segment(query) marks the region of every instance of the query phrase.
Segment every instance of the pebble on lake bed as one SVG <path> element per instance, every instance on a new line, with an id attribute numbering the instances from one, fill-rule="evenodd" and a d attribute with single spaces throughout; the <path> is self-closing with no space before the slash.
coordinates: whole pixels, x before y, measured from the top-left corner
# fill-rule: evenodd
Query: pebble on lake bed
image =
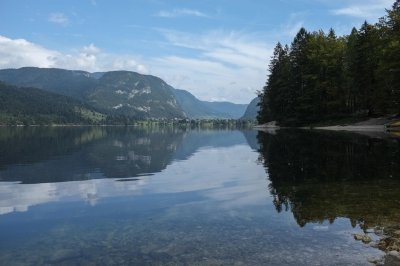
<path id="1" fill-rule="evenodd" d="M 354 234 L 354 239 L 358 241 L 360 241 L 360 239 L 363 243 L 367 244 L 371 242 L 372 241 L 371 237 L 367 236 L 369 235 L 363 234 Z"/>

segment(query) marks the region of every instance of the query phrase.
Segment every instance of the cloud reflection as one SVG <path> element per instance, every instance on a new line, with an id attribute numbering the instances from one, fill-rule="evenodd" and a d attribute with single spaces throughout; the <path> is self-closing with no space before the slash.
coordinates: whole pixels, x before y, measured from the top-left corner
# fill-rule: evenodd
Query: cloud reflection
<path id="1" fill-rule="evenodd" d="M 8 182 L 4 183 L 0 183 L 0 214 L 5 214 L 15 212 L 25 212 L 32 206 L 47 203 L 61 202 L 75 200 L 86 202 L 92 206 L 96 205 L 100 199 L 109 197 L 131 195 L 135 194 L 140 188 L 146 184 L 146 180 L 140 180 L 129 182 L 117 182 L 113 179 L 96 179 L 92 180 L 68 182 L 54 183 L 24 184 L 14 183 Z"/>
<path id="2" fill-rule="evenodd" d="M 0 214 L 27 211 L 30 207 L 41 204 L 71 201 L 82 201 L 94 206 L 101 200 L 106 200 L 111 197 L 137 196 L 141 194 L 174 194 L 184 192 L 197 192 L 208 202 L 219 208 L 239 208 L 251 205 L 265 204 L 267 186 L 264 169 L 256 163 L 258 155 L 246 145 L 237 145 L 232 147 L 216 148 L 204 148 L 186 160 L 175 161 L 163 171 L 150 176 L 142 176 L 134 181 L 120 182 L 116 179 L 97 179 L 78 181 L 53 183 L 23 184 L 12 182 L 0 182 Z"/>

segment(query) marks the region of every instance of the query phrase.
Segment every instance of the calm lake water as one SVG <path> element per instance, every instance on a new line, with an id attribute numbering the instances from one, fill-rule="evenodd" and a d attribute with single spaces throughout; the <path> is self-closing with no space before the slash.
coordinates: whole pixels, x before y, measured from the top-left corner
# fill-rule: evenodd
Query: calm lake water
<path id="1" fill-rule="evenodd" d="M 385 261 L 385 253 L 374 245 L 389 230 L 400 230 L 400 140 L 390 137 L 382 139 L 346 133 L 340 133 L 284 130 L 268 133 L 253 131 L 154 129 L 141 129 L 118 127 L 36 128 L 0 128 L 0 265 L 7 265 L 371 265 L 370 260 Z M 373 241 L 367 244 L 355 240 L 353 235 L 366 232 Z"/>

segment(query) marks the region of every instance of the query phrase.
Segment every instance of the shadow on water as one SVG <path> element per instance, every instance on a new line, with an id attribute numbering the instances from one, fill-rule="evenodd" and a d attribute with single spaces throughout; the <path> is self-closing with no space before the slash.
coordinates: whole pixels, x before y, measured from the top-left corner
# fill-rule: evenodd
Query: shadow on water
<path id="1" fill-rule="evenodd" d="M 260 160 L 264 165 L 270 181 L 269 190 L 273 198 L 273 202 L 277 211 L 290 210 L 299 226 L 302 227 L 309 223 L 328 221 L 333 224 L 336 219 L 342 217 L 350 219 L 352 226 L 359 225 L 364 231 L 363 242 L 370 243 L 369 234 L 383 235 L 380 241 L 371 244 L 386 252 L 395 251 L 400 251 L 400 140 L 392 138 L 381 139 L 349 133 L 327 132 L 319 132 L 300 130 L 281 130 L 274 134 L 259 132 L 257 136 L 259 146 Z"/>

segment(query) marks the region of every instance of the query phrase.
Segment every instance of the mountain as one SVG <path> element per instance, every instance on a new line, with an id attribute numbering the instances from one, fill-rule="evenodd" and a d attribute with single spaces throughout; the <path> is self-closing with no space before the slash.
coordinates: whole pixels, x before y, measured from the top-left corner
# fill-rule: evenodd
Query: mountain
<path id="1" fill-rule="evenodd" d="M 25 67 L 18 69 L 8 69 L 0 70 L 0 81 L 20 87 L 33 87 L 68 96 L 81 100 L 106 113 L 118 115 L 125 115 L 136 119 L 157 118 L 184 118 L 185 114 L 175 99 L 173 92 L 173 88 L 157 77 L 126 71 L 120 71 L 89 73 L 90 72 L 48 68 Z"/>
<path id="2" fill-rule="evenodd" d="M 168 119 L 175 118 L 208 119 L 238 119 L 244 114 L 247 104 L 236 104 L 228 102 L 213 102 L 201 101 L 187 91 L 175 89 L 158 77 L 127 71 L 116 71 L 91 73 L 83 71 L 70 70 L 51 68 L 24 67 L 19 69 L 6 69 L 0 70 L 0 81 L 19 87 L 32 87 L 75 98 L 91 106 L 105 114 L 109 114 L 115 117 L 122 115 L 133 119 L 164 118 Z"/>
<path id="3" fill-rule="evenodd" d="M 60 69 L 50 68 L 25 67 L 17 69 L 6 69 L 0 70 L 0 81 L 20 87 L 32 87 L 80 99 L 84 99 L 88 90 L 95 87 L 98 82 L 96 77 L 96 73 L 91 73 L 83 71 L 76 71 Z"/>
<path id="4" fill-rule="evenodd" d="M 247 105 L 230 103 L 228 102 L 212 102 L 202 101 L 198 99 L 193 95 L 187 91 L 183 90 L 175 89 L 174 92 L 177 101 L 180 105 L 188 117 L 194 119 L 226 119 L 239 118 L 243 114 L 245 109 Z"/>
<path id="5" fill-rule="evenodd" d="M 117 114 L 121 114 L 132 117 L 143 118 L 184 118 L 185 115 L 181 107 L 177 102 L 173 93 L 174 89 L 158 77 L 147 75 L 142 75 L 136 72 L 122 71 L 114 71 L 105 73 L 99 78 L 97 86 L 87 94 L 86 98 L 87 102 L 93 106 L 110 111 Z"/>
<path id="6" fill-rule="evenodd" d="M 235 119 L 239 119 L 244 113 L 247 107 L 247 104 L 237 104 L 229 102 L 213 102 L 203 101 L 207 107 L 218 112 L 225 114 L 226 114 L 230 117 L 225 117 L 228 118 Z"/>
<path id="7" fill-rule="evenodd" d="M 247 107 L 247 108 L 244 114 L 241 118 L 242 119 L 256 119 L 259 110 L 259 106 L 258 105 L 260 101 L 259 97 L 256 97 L 251 101 Z"/>
<path id="8" fill-rule="evenodd" d="M 175 97 L 187 116 L 194 119 L 202 119 L 225 118 L 229 118 L 228 114 L 221 113 L 215 110 L 211 109 L 202 101 L 198 99 L 193 95 L 187 91 L 178 89 L 174 90 Z"/>
<path id="9" fill-rule="evenodd" d="M 98 112 L 86 104 L 67 96 L 61 95 L 35 88 L 17 87 L 0 82 L 0 124 L 56 124 L 66 124 L 70 123 L 77 124 L 87 124 L 100 123 L 105 120 L 106 116 Z"/>

